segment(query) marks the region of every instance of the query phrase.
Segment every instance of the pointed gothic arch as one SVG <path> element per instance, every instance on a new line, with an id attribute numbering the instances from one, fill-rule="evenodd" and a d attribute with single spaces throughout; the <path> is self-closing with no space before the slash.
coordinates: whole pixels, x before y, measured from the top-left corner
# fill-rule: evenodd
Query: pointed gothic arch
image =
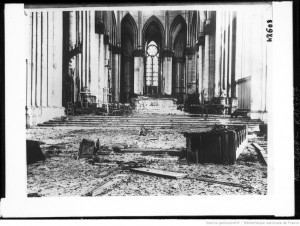
<path id="1" fill-rule="evenodd" d="M 121 29 L 126 24 L 129 29 L 127 32 L 131 34 L 134 50 L 137 46 L 138 34 L 138 29 L 136 23 L 134 19 L 130 13 L 128 13 L 122 18 L 121 25 Z M 121 31 L 121 35 L 122 37 L 122 33 Z"/>
<path id="2" fill-rule="evenodd" d="M 182 15 L 178 14 L 174 19 L 170 27 L 170 39 L 169 43 L 170 42 L 173 50 L 174 46 L 175 39 L 178 34 L 182 29 L 186 31 L 187 25 L 185 20 Z"/>
<path id="3" fill-rule="evenodd" d="M 142 28 L 143 45 L 144 47 L 146 43 L 148 40 L 146 39 L 150 37 L 147 37 L 147 32 L 149 29 L 150 28 L 151 30 L 151 26 L 156 26 L 160 32 L 160 37 L 157 37 L 160 39 L 159 41 L 161 46 L 159 47 L 163 48 L 165 43 L 164 42 L 165 30 L 163 25 L 159 19 L 155 16 L 153 15 L 148 19 L 144 25 L 143 30 Z M 156 44 L 158 41 L 158 40 L 155 40 Z"/>

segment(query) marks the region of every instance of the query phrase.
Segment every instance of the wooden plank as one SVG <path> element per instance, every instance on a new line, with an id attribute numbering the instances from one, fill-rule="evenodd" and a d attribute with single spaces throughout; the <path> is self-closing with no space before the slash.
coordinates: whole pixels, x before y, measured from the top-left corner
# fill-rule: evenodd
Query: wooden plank
<path id="1" fill-rule="evenodd" d="M 181 150 L 167 149 L 161 150 L 163 149 L 148 149 L 142 148 L 144 149 L 140 148 L 130 148 L 126 149 L 121 149 L 120 152 L 125 153 L 136 153 L 153 154 L 175 154 L 173 155 L 180 154 L 181 152 Z"/>
<path id="2" fill-rule="evenodd" d="M 229 182 L 225 181 L 220 181 L 212 179 L 205 178 L 201 177 L 189 177 L 186 179 L 194 179 L 209 183 L 215 183 L 229 186 L 238 187 L 247 188 L 251 188 L 251 187 L 244 185 L 236 183 Z"/>
<path id="3" fill-rule="evenodd" d="M 148 168 L 132 168 L 131 171 L 139 173 L 142 173 L 152 175 L 164 177 L 174 179 L 178 179 L 183 178 L 187 176 L 187 174 L 173 172 L 160 170 L 156 169 Z"/>
<path id="4" fill-rule="evenodd" d="M 99 187 L 95 189 L 92 193 L 92 196 L 98 196 L 105 193 L 107 191 L 113 186 L 119 183 L 124 179 L 122 178 L 115 178 L 112 180 L 110 180 L 104 183 Z"/>
<path id="5" fill-rule="evenodd" d="M 264 149 L 261 147 L 256 143 L 252 143 L 253 148 L 254 147 L 259 159 L 263 165 L 267 165 L 267 164 L 263 155 L 262 156 L 262 152 L 264 152 Z"/>
<path id="6" fill-rule="evenodd" d="M 112 169 L 106 170 L 94 175 L 96 177 L 94 178 L 99 178 L 98 184 L 91 188 L 85 191 L 82 196 L 92 196 L 93 192 L 100 187 L 106 183 L 108 182 L 103 179 L 104 178 L 108 176 L 114 176 L 114 175 L 119 173 L 120 172 L 119 168 L 114 168 Z"/>

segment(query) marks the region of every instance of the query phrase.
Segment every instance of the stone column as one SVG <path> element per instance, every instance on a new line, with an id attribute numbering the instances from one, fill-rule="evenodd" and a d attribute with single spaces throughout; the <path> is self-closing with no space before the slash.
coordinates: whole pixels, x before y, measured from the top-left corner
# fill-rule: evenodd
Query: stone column
<path id="1" fill-rule="evenodd" d="M 53 70 L 53 11 L 49 11 L 48 14 L 48 66 L 47 64 L 48 70 L 48 95 L 47 93 L 48 99 L 47 101 L 48 107 L 52 107 L 52 88 Z"/>
<path id="2" fill-rule="evenodd" d="M 26 106 L 29 107 L 32 105 L 32 97 L 31 93 L 33 88 L 32 85 L 32 53 L 33 45 L 32 47 L 33 33 L 32 34 L 33 27 L 33 23 L 32 25 L 33 19 L 33 14 L 32 12 L 28 12 L 27 16 L 28 22 L 27 21 L 28 27 L 27 26 L 28 32 L 28 47 L 27 52 L 28 50 L 27 61 L 27 91 L 26 89 L 27 95 L 27 99 Z"/>
<path id="3" fill-rule="evenodd" d="M 99 73 L 98 68 L 99 70 L 98 63 L 98 59 L 99 39 L 98 41 L 99 36 L 95 34 L 95 15 L 94 11 L 91 11 L 90 14 L 90 21 L 89 25 L 90 29 L 90 38 L 91 44 L 90 42 L 91 47 L 90 52 L 90 69 L 91 75 L 90 73 L 91 78 L 90 85 L 90 89 L 91 95 L 96 96 L 96 100 L 97 102 L 98 92 L 98 79 Z"/>
<path id="4" fill-rule="evenodd" d="M 43 12 L 30 12 L 30 17 L 28 22 L 29 28 L 30 41 L 28 50 L 29 56 L 28 55 L 27 80 L 27 98 L 28 114 L 27 123 L 30 125 L 36 125 L 37 123 L 41 123 L 50 119 L 64 115 L 64 109 L 62 106 L 62 66 L 63 62 L 62 43 L 63 23 L 62 16 L 62 12 L 45 11 Z"/>
<path id="5" fill-rule="evenodd" d="M 137 35 L 138 35 L 137 40 L 137 49 L 141 49 L 142 47 L 142 30 L 143 16 L 141 11 L 138 11 L 138 17 L 137 26 L 138 30 Z"/>
<path id="6" fill-rule="evenodd" d="M 204 12 L 199 12 L 199 26 L 198 48 L 198 65 L 197 69 L 198 75 L 198 92 L 200 100 L 200 102 L 202 97 L 201 92 L 203 91 L 204 87 L 203 88 L 204 76 L 204 70 L 203 66 L 204 62 L 204 55 L 205 43 L 204 26 L 206 17 L 204 14 Z"/>
<path id="7" fill-rule="evenodd" d="M 165 11 L 165 30 L 168 31 L 169 31 L 170 27 L 169 20 L 170 19 L 169 16 L 169 11 Z M 170 32 L 165 32 L 165 38 L 164 36 L 165 40 L 165 45 L 166 49 L 170 49 L 171 48 L 169 42 L 170 36 L 169 38 Z"/>
<path id="8" fill-rule="evenodd" d="M 174 72 L 173 70 L 174 78 L 173 84 L 174 84 L 173 90 L 173 94 L 180 94 L 182 93 L 183 81 L 183 73 L 184 63 L 185 59 L 182 57 L 175 57 L 173 58 Z"/>
<path id="9" fill-rule="evenodd" d="M 212 99 L 214 96 L 214 90 L 215 70 L 215 12 L 209 11 L 208 10 L 207 17 L 207 22 L 206 29 L 208 29 L 207 34 L 208 32 L 210 36 L 209 37 L 209 81 L 208 85 L 209 89 L 208 91 L 209 99 Z"/>
<path id="10" fill-rule="evenodd" d="M 86 33 L 86 13 L 87 12 L 83 11 L 81 13 L 82 22 L 81 20 L 82 32 L 82 63 L 81 80 L 81 84 L 82 88 L 86 87 L 86 59 L 87 55 L 86 48 L 87 44 Z"/>
<path id="11" fill-rule="evenodd" d="M 224 31 L 225 35 L 224 40 L 224 76 L 224 87 L 227 97 L 228 95 L 228 81 L 229 63 L 229 29 L 228 30 L 229 22 L 229 13 L 227 10 L 225 13 L 225 27 Z"/>
<path id="12" fill-rule="evenodd" d="M 96 11 L 95 14 L 96 19 L 95 23 L 95 31 L 98 35 L 97 36 L 96 35 L 98 44 L 97 43 L 98 48 L 96 49 L 97 53 L 97 58 L 98 72 L 97 89 L 98 93 L 96 99 L 99 107 L 100 106 L 104 103 L 104 98 L 103 91 L 104 87 L 105 69 L 104 64 L 105 66 L 105 57 L 104 38 L 104 26 L 103 15 L 101 11 Z"/>
<path id="13" fill-rule="evenodd" d="M 123 60 L 124 59 L 123 65 L 124 67 L 124 75 L 123 73 L 124 79 L 123 92 L 125 97 L 123 98 L 127 101 L 129 101 L 129 99 L 128 98 L 132 90 L 131 85 L 132 75 L 131 77 L 132 72 L 131 68 L 132 62 L 132 56 L 125 56 L 121 59 Z"/>
<path id="14" fill-rule="evenodd" d="M 76 15 L 75 11 L 71 11 L 70 13 L 69 11 L 69 49 L 68 47 L 69 52 L 75 49 L 76 41 Z M 68 75 L 70 78 L 70 82 L 72 79 L 72 84 L 69 84 L 72 86 L 71 91 L 72 92 L 70 97 L 72 98 L 69 100 L 75 101 L 76 99 L 75 86 L 76 88 L 76 78 L 75 76 L 76 64 L 75 56 L 73 56 L 69 61 Z"/>
<path id="15" fill-rule="evenodd" d="M 133 51 L 134 63 L 134 93 L 140 95 L 144 94 L 143 93 L 144 87 L 144 52 L 142 49 L 138 49 L 138 50 Z"/>
<path id="16" fill-rule="evenodd" d="M 202 94 L 201 93 L 203 89 L 203 43 L 200 43 L 198 50 L 198 94 Z M 199 97 L 201 100 L 201 95 Z"/>
<path id="17" fill-rule="evenodd" d="M 119 46 L 112 46 L 112 69 L 113 95 L 113 101 L 118 102 L 120 102 L 120 70 L 121 66 L 120 62 L 121 56 L 121 47 Z"/>
<path id="18" fill-rule="evenodd" d="M 86 77 L 87 82 L 87 86 L 90 90 L 91 74 L 91 38 L 90 29 L 91 31 L 90 22 L 90 11 L 87 11 L 86 23 L 87 35 L 87 79 Z"/>
<path id="19" fill-rule="evenodd" d="M 48 38 L 48 23 L 47 12 L 42 12 L 41 19 L 41 37 L 42 35 L 41 45 L 42 49 L 41 50 L 42 57 L 41 62 L 41 88 L 42 86 L 41 93 L 41 106 L 43 107 L 47 107 L 48 84 L 48 65 L 47 61 L 48 55 L 48 50 L 47 46 Z"/>
<path id="20" fill-rule="evenodd" d="M 108 103 L 109 101 L 109 89 L 110 77 L 109 79 L 110 73 L 109 69 L 110 61 L 109 43 L 109 38 L 108 31 L 105 31 L 104 39 L 104 43 L 105 59 L 104 63 L 105 65 L 104 86 L 104 103 Z"/>
<path id="21" fill-rule="evenodd" d="M 197 58 L 196 47 L 187 47 L 186 50 L 186 62 L 187 80 L 187 94 L 192 94 L 196 93 L 197 89 L 197 76 L 196 78 L 197 68 L 196 64 L 197 62 Z"/>
<path id="22" fill-rule="evenodd" d="M 236 16 L 237 16 L 236 25 L 236 52 L 235 50 L 236 55 L 235 66 L 235 80 L 237 80 L 241 78 L 242 72 L 242 54 L 243 38 L 243 25 L 242 21 L 241 12 L 238 12 Z"/>
<path id="23" fill-rule="evenodd" d="M 63 46 L 62 45 L 63 24 L 62 17 L 62 12 L 58 11 L 54 11 L 53 14 L 53 60 L 52 89 L 52 103 L 54 107 L 62 107 L 62 66 L 63 68 L 62 61 L 63 63 L 62 50 Z"/>
<path id="24" fill-rule="evenodd" d="M 42 90 L 41 83 L 41 44 L 41 38 L 42 40 L 41 33 L 41 12 L 38 12 L 37 15 L 37 21 L 36 40 L 36 96 L 35 98 L 36 106 L 40 107 L 41 105 L 41 88 Z"/>
<path id="25" fill-rule="evenodd" d="M 163 86 L 162 93 L 169 95 L 173 94 L 172 93 L 172 64 L 173 52 L 170 50 L 164 50 L 163 55 L 163 71 L 162 80 Z"/>
<path id="26" fill-rule="evenodd" d="M 76 90 L 77 94 L 76 99 L 77 102 L 81 100 L 81 95 L 80 93 L 82 89 L 81 83 L 82 63 L 81 59 L 82 53 L 81 51 L 76 57 L 76 69 L 77 67 L 76 74 Z M 76 42 L 78 46 L 80 46 L 82 42 L 81 41 L 81 34 L 82 36 L 81 27 L 81 13 L 82 12 L 78 11 L 76 13 Z"/>
<path id="27" fill-rule="evenodd" d="M 233 35 L 233 21 L 232 12 L 229 12 L 228 19 L 229 19 L 228 26 L 229 31 L 228 32 L 229 39 L 228 42 L 228 61 L 228 84 L 227 93 L 227 97 L 231 97 L 232 89 L 231 85 L 232 73 L 232 57 L 233 51 L 232 47 L 233 43 L 232 41 Z"/>
<path id="28" fill-rule="evenodd" d="M 205 34 L 205 38 L 204 55 L 204 62 L 203 79 L 203 87 L 204 95 L 208 95 L 208 91 L 209 87 L 208 83 L 209 81 L 209 34 Z"/>
<path id="29" fill-rule="evenodd" d="M 98 86 L 99 94 L 99 103 L 104 103 L 104 91 L 103 93 L 105 86 L 105 66 L 104 68 L 105 62 L 105 56 L 104 39 L 104 33 L 100 33 L 99 36 L 99 60 L 98 64 L 99 68 Z"/>

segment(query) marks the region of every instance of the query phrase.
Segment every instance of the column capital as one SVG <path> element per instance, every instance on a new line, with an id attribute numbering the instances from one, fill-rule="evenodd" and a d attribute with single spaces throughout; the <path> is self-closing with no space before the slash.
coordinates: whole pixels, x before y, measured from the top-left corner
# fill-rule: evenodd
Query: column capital
<path id="1" fill-rule="evenodd" d="M 214 25 L 211 20 L 207 20 L 204 26 L 204 35 L 209 35 L 213 34 L 214 30 L 214 26 L 212 25 Z"/>
<path id="2" fill-rule="evenodd" d="M 205 43 L 205 37 L 203 32 L 203 35 L 199 36 L 198 39 L 197 46 L 200 47 L 198 46 L 203 46 Z"/>
<path id="3" fill-rule="evenodd" d="M 186 59 L 184 58 L 186 57 L 173 57 L 173 62 L 176 63 L 184 63 Z"/>
<path id="4" fill-rule="evenodd" d="M 174 56 L 174 52 L 173 51 L 169 49 L 166 49 L 162 51 L 162 57 L 173 57 Z"/>
<path id="5" fill-rule="evenodd" d="M 96 19 L 95 28 L 95 33 L 102 34 L 104 34 L 105 28 L 105 24 L 104 26 L 103 20 L 99 19 Z"/>
<path id="6" fill-rule="evenodd" d="M 144 55 L 144 50 L 142 49 L 135 49 L 134 51 L 133 49 L 132 55 L 135 57 L 144 57 L 145 53 Z"/>
<path id="7" fill-rule="evenodd" d="M 186 47 L 185 50 L 185 54 L 188 55 L 194 55 L 196 53 L 197 49 L 197 47 Z"/>
<path id="8" fill-rule="evenodd" d="M 123 55 L 123 60 L 128 62 L 129 61 L 130 61 L 134 58 L 131 56 L 125 55 L 124 57 Z"/>
<path id="9" fill-rule="evenodd" d="M 121 47 L 119 46 L 113 45 L 109 45 L 109 50 L 112 51 L 112 54 L 121 54 Z"/>

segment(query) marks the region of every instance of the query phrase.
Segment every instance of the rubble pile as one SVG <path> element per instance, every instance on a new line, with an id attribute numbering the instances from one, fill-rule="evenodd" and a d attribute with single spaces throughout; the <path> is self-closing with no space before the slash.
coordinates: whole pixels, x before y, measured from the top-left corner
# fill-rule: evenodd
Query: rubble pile
<path id="1" fill-rule="evenodd" d="M 223 132 L 236 131 L 236 127 L 232 126 L 220 125 L 215 124 L 217 125 L 214 125 L 210 132 Z"/>
<path id="2" fill-rule="evenodd" d="M 152 130 L 146 128 L 128 129 L 111 129 L 107 128 L 89 129 L 67 128 L 63 129 L 47 128 L 33 128 L 27 130 L 27 139 L 33 139 L 40 142 L 40 146 L 45 158 L 45 162 L 39 162 L 28 165 L 27 173 L 28 177 L 28 197 L 71 196 L 86 196 L 161 195 L 212 195 L 235 194 L 267 194 L 267 167 L 260 163 L 255 152 L 249 144 L 234 165 L 200 164 L 192 164 L 187 162 L 185 153 L 186 147 L 185 137 L 179 131 L 158 129 Z M 172 179 L 133 172 L 129 169 L 140 167 L 186 174 L 188 178 Z M 244 185 L 239 187 L 198 180 L 199 177 L 206 178 L 212 181 L 222 181 Z M 252 139 L 261 145 L 266 144 L 265 137 L 258 137 L 252 136 Z M 140 134 L 142 130 L 144 135 Z"/>

